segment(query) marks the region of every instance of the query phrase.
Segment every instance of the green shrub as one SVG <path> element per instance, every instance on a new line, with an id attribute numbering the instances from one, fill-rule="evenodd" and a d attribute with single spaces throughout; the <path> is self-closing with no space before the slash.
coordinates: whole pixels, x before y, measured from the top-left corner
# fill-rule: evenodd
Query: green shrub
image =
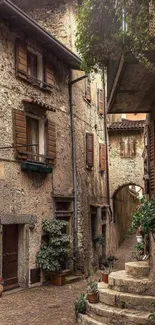
<path id="1" fill-rule="evenodd" d="M 68 222 L 64 221 L 60 221 L 55 219 L 51 220 L 47 220 L 43 222 L 42 228 L 45 233 L 49 235 L 49 239 L 47 243 L 42 243 L 36 257 L 36 264 L 42 271 L 47 272 L 61 272 L 63 264 L 65 263 L 68 258 L 70 249 L 70 240 L 69 236 L 65 234 L 65 229 L 68 225 Z"/>
<path id="2" fill-rule="evenodd" d="M 87 294 L 82 293 L 76 300 L 74 304 L 75 308 L 75 313 L 76 319 L 77 321 L 78 315 L 79 313 L 84 314 L 86 313 L 86 302 Z"/>
<path id="3" fill-rule="evenodd" d="M 137 208 L 135 214 L 134 212 L 133 217 L 131 225 L 129 229 L 129 232 L 132 233 L 139 228 L 144 234 L 145 235 L 149 235 L 150 232 L 154 232 L 155 230 L 155 198 L 150 198 L 152 199 L 148 200 L 144 197 L 140 199 L 140 204 Z"/>

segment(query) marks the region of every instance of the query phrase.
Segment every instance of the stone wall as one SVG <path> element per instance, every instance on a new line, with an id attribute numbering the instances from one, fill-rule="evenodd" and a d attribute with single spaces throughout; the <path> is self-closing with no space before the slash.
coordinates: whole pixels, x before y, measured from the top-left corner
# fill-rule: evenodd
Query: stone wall
<path id="1" fill-rule="evenodd" d="M 19 162 L 15 158 L 15 153 L 13 149 L 5 150 L 0 150 L 0 186 L 2 189 L 0 196 L 1 215 L 5 216 L 11 213 L 19 217 L 24 214 L 28 216 L 32 215 L 38 217 L 34 227 L 25 226 L 20 228 L 20 256 L 26 261 L 26 270 L 24 262 L 20 261 L 19 266 L 20 282 L 23 286 L 27 283 L 29 270 L 35 267 L 36 254 L 40 245 L 41 239 L 41 228 L 42 220 L 55 217 L 55 197 L 74 197 L 73 178 L 73 174 L 71 121 L 69 101 L 68 84 L 68 75 L 64 78 L 57 80 L 56 86 L 49 94 L 15 76 L 15 57 L 14 52 L 16 33 L 8 29 L 7 25 L 1 24 L 0 33 L 1 42 L 0 47 L 0 128 L 1 132 L 0 141 L 0 146 L 12 146 L 13 142 L 13 128 L 12 111 L 14 108 L 24 110 L 22 99 L 27 98 L 34 97 L 49 105 L 56 107 L 56 112 L 47 111 L 47 117 L 56 123 L 56 149 L 57 153 L 56 164 L 51 175 L 44 177 L 39 174 L 30 174 L 21 171 Z M 97 105 L 97 88 L 102 88 L 102 80 L 100 76 L 96 76 L 92 81 L 91 85 L 92 91 L 92 101 L 91 106 L 85 99 L 85 79 L 73 86 L 73 101 L 75 132 L 76 158 L 77 182 L 77 192 L 78 200 L 77 204 L 78 244 L 78 252 L 77 254 L 78 266 L 87 273 L 97 261 L 91 237 L 90 206 L 97 206 L 98 231 L 101 232 L 99 224 L 101 216 L 101 207 L 107 204 L 106 181 L 107 183 L 106 173 L 99 173 L 99 143 L 104 143 L 105 139 L 104 134 L 104 118 L 98 114 Z M 59 1 L 55 4 L 45 1 L 45 7 L 43 8 L 44 2 L 36 8 L 38 1 L 34 4 L 31 0 L 33 18 L 35 18 L 50 32 L 60 39 L 66 45 L 73 49 L 74 47 L 74 41 L 75 17 L 76 4 Z M 92 170 L 86 168 L 86 132 L 90 132 L 94 134 L 94 159 L 95 163 Z M 73 78 L 77 78 L 85 73 L 83 72 L 73 72 Z M 2 265 L 2 236 L 1 234 L 0 247 L 1 256 L 0 265 Z M 75 229 L 71 229 L 72 236 Z M 23 246 L 23 239 L 25 242 Z"/>
<path id="2" fill-rule="evenodd" d="M 6 25 L 1 24 L 0 33 L 1 42 L 0 47 L 0 77 L 0 128 L 1 132 L 0 141 L 0 147 L 13 146 L 13 108 L 23 110 L 24 106 L 22 102 L 23 99 L 33 97 L 57 108 L 57 112 L 46 112 L 49 119 L 56 122 L 57 142 L 57 162 L 52 175 L 43 176 L 35 173 L 30 175 L 21 171 L 20 165 L 16 159 L 14 149 L 1 149 L 0 152 L 0 180 L 1 192 L 0 197 L 1 215 L 14 214 L 19 217 L 23 214 L 37 216 L 37 222 L 34 229 L 29 232 L 29 268 L 35 268 L 35 259 L 41 240 L 41 225 L 43 219 L 54 217 L 53 204 L 53 195 L 56 194 L 67 196 L 73 195 L 72 170 L 72 159 L 70 121 L 70 115 L 68 89 L 68 79 L 62 81 L 58 83 L 51 93 L 45 92 L 20 79 L 15 77 L 15 42 L 17 35 L 9 30 Z"/>
<path id="3" fill-rule="evenodd" d="M 126 185 L 133 184 L 139 186 L 144 190 L 144 183 L 143 179 L 144 171 L 144 164 L 142 155 L 144 148 L 144 138 L 143 131 L 138 132 L 130 131 L 121 132 L 117 131 L 109 132 L 109 163 L 110 185 L 110 189 L 111 205 L 113 210 L 114 198 L 114 195 L 122 188 L 126 191 L 124 186 Z M 120 152 L 120 142 L 122 138 L 128 136 L 136 138 L 136 153 L 135 157 L 129 158 L 125 158 L 121 157 Z M 115 254 L 116 250 L 119 246 L 119 238 L 124 236 L 117 233 L 121 231 L 118 227 L 117 219 L 116 222 L 109 225 L 110 229 L 109 234 L 110 232 L 109 245 L 109 254 Z M 128 204 L 124 204 L 124 217 L 128 212 Z M 128 220 L 126 223 L 129 225 L 130 220 L 131 222 L 130 216 L 128 216 Z M 116 217 L 113 212 L 113 220 Z M 123 223 L 123 213 L 121 217 Z M 126 232 L 126 226 L 125 229 Z"/>
<path id="4" fill-rule="evenodd" d="M 115 191 L 120 187 L 127 184 L 134 184 L 143 188 L 144 188 L 144 183 L 143 179 L 144 171 L 144 164 L 142 155 L 144 148 L 144 137 L 143 132 L 137 132 L 131 131 L 119 132 L 113 131 L 115 132 L 109 132 L 109 162 L 110 178 L 111 180 L 110 185 L 111 199 Z M 120 142 L 122 137 L 128 137 L 128 136 L 132 137 L 136 139 L 136 153 L 135 157 L 129 158 L 125 158 L 121 157 L 120 152 Z"/>

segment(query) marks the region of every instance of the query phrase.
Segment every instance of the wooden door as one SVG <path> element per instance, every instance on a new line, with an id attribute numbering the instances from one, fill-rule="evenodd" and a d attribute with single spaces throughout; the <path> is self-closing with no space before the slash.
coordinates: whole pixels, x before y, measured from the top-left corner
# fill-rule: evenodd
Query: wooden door
<path id="1" fill-rule="evenodd" d="M 4 281 L 4 285 L 7 286 L 13 286 L 18 284 L 18 225 L 4 225 L 3 228 L 3 263 L 2 270 Z"/>

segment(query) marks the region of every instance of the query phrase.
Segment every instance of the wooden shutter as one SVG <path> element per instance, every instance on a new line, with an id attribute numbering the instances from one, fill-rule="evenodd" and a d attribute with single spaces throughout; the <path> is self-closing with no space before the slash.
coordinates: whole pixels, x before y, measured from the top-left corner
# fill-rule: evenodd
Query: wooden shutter
<path id="1" fill-rule="evenodd" d="M 23 73 L 21 74 L 27 75 L 27 45 L 23 42 L 19 40 L 17 40 L 16 43 L 16 72 L 19 73 Z"/>
<path id="2" fill-rule="evenodd" d="M 121 157 L 125 157 L 125 141 L 122 139 L 121 138 L 120 145 L 120 155 Z"/>
<path id="3" fill-rule="evenodd" d="M 56 160 L 56 130 L 55 123 L 49 120 L 47 120 L 46 128 L 47 136 L 47 154 L 49 161 L 50 164 L 54 165 Z"/>
<path id="4" fill-rule="evenodd" d="M 27 151 L 27 146 L 26 127 L 26 121 L 25 112 L 20 110 L 14 109 L 13 112 L 14 131 L 14 144 L 16 148 L 16 154 L 17 158 L 21 158 L 25 159 L 27 158 L 26 154 L 23 153 Z"/>
<path id="5" fill-rule="evenodd" d="M 93 167 L 94 165 L 94 135 L 91 133 L 86 133 L 86 165 L 89 167 Z"/>
<path id="6" fill-rule="evenodd" d="M 90 103 L 91 99 L 91 81 L 89 76 L 86 80 L 86 98 Z"/>
<path id="7" fill-rule="evenodd" d="M 104 90 L 102 89 L 98 89 L 97 92 L 97 102 L 98 110 L 99 114 L 103 115 L 104 111 Z"/>
<path id="8" fill-rule="evenodd" d="M 129 138 L 128 139 L 128 157 L 135 157 L 136 153 L 136 143 L 135 139 Z"/>
<path id="9" fill-rule="evenodd" d="M 54 75 L 53 70 L 51 66 L 45 62 L 44 64 L 45 64 L 44 68 L 45 74 L 45 80 L 44 80 L 46 84 L 50 87 L 53 87 L 55 84 Z"/>
<path id="10" fill-rule="evenodd" d="M 99 144 L 99 167 L 100 171 L 105 171 L 106 169 L 106 144 Z"/>
<path id="11" fill-rule="evenodd" d="M 149 126 L 148 130 L 149 136 L 149 174 L 150 192 L 150 196 L 153 196 L 155 193 L 155 124 L 153 120 Z"/>

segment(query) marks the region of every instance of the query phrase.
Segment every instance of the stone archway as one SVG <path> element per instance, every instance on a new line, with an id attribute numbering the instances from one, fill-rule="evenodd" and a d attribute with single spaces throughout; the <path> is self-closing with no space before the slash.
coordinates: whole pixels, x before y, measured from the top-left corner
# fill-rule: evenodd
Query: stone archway
<path id="1" fill-rule="evenodd" d="M 116 231 L 117 243 L 118 247 L 120 246 L 126 237 L 128 229 L 131 223 L 132 219 L 132 215 L 134 211 L 139 203 L 139 198 L 143 195 L 143 191 L 142 187 L 134 183 L 128 183 L 121 186 L 114 192 L 113 197 L 113 211 L 114 219 L 116 227 Z"/>

